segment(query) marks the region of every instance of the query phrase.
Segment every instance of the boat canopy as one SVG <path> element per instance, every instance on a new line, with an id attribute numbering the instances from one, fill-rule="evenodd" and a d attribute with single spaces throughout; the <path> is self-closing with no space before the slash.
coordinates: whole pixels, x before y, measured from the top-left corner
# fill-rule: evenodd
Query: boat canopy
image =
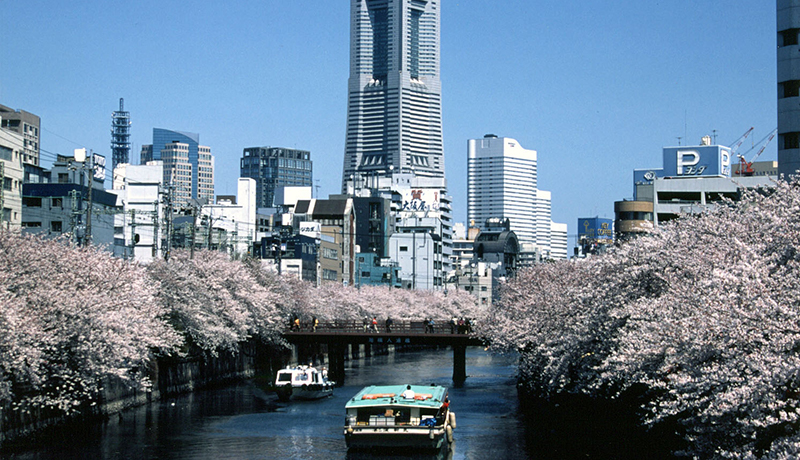
<path id="1" fill-rule="evenodd" d="M 347 409 L 355 409 L 364 407 L 387 406 L 420 407 L 418 408 L 438 408 L 442 405 L 447 394 L 447 388 L 435 385 L 428 386 L 420 385 L 411 385 L 411 389 L 415 394 L 415 398 L 404 398 L 401 396 L 407 387 L 406 383 L 401 385 L 392 385 L 370 386 L 364 388 L 351 399 L 346 405 Z"/>

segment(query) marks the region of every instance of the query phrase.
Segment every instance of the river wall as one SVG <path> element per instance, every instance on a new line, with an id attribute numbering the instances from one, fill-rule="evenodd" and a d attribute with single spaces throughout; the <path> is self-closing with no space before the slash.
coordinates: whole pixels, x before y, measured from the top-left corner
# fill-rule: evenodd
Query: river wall
<path id="1" fill-rule="evenodd" d="M 254 341 L 241 344 L 239 353 L 221 352 L 217 357 L 196 353 L 181 358 L 165 357 L 153 360 L 147 372 L 153 385 L 147 389 L 136 388 L 118 379 L 106 379 L 96 402 L 81 405 L 73 415 L 65 415 L 60 411 L 49 409 L 26 408 L 14 410 L 9 406 L 0 406 L 0 448 L 10 443 L 27 442 L 39 435 L 68 424 L 93 423 L 129 408 L 154 402 L 166 397 L 226 383 L 237 380 L 252 378 L 257 375 L 274 375 L 290 358 L 293 353 L 278 351 L 274 348 Z"/>
<path id="2" fill-rule="evenodd" d="M 254 379 L 265 386 L 273 383 L 278 370 L 288 365 L 306 364 L 325 365 L 329 362 L 327 345 L 296 345 L 288 349 L 280 349 L 254 341 L 241 344 L 238 353 L 222 352 L 216 357 L 195 353 L 187 357 L 163 357 L 152 361 L 148 372 L 152 385 L 147 389 L 136 388 L 120 380 L 106 379 L 103 384 L 103 390 L 94 404 L 86 404 L 78 408 L 75 414 L 67 416 L 60 411 L 34 408 L 18 410 L 0 406 L 0 448 L 7 444 L 34 442 L 36 437 L 65 426 L 83 423 L 95 423 L 127 409 L 159 401 L 163 398 L 246 379 Z M 346 347 L 345 360 L 393 352 L 395 347 L 391 345 L 350 345 Z"/>

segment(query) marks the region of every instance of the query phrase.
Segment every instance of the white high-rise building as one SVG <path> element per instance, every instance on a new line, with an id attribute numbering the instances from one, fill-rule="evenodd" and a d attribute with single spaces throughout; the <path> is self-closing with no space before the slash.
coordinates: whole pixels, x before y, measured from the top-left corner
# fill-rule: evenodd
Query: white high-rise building
<path id="1" fill-rule="evenodd" d="M 551 197 L 551 191 L 536 190 L 535 210 L 536 228 L 536 244 L 542 251 L 543 256 L 549 257 L 549 250 L 551 247 L 552 237 L 551 232 L 552 228 Z"/>
<path id="2" fill-rule="evenodd" d="M 468 140 L 468 221 L 478 227 L 482 227 L 488 218 L 507 218 L 520 243 L 537 243 L 537 151 L 523 148 L 516 140 L 509 138 L 499 138 L 493 135 L 488 135 L 481 139 Z"/>
<path id="3" fill-rule="evenodd" d="M 565 224 L 554 224 L 551 219 L 551 192 L 538 189 L 537 151 L 523 148 L 516 139 L 487 135 L 480 139 L 468 140 L 468 219 L 471 225 L 483 228 L 487 219 L 494 218 L 509 219 L 510 228 L 517 236 L 521 245 L 536 245 L 543 258 L 566 259 L 566 248 L 562 253 L 559 239 L 557 243 L 559 250 L 554 252 L 553 224 L 566 234 Z"/>

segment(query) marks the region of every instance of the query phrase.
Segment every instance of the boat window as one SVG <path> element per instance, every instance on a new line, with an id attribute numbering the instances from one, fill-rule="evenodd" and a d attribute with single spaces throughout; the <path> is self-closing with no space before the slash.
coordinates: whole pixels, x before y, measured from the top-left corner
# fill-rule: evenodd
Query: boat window
<path id="1" fill-rule="evenodd" d="M 295 380 L 298 381 L 304 381 L 308 380 L 308 375 L 304 374 L 298 374 Z"/>
<path id="2" fill-rule="evenodd" d="M 287 374 L 285 373 L 283 374 L 279 374 L 278 377 L 278 381 L 281 382 L 290 382 L 291 380 L 291 374 Z"/>

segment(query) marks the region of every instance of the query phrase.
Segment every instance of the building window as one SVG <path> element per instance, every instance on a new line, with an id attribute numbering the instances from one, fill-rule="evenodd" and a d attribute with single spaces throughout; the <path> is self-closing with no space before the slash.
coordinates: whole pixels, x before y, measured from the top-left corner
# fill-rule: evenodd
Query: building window
<path id="1" fill-rule="evenodd" d="M 12 179 L 8 177 L 4 177 L 2 185 L 4 190 L 11 191 L 12 189 Z"/>
<path id="2" fill-rule="evenodd" d="M 789 46 L 798 44 L 798 32 L 800 29 L 794 28 L 782 31 L 778 33 L 780 40 L 779 46 Z"/>
<path id="3" fill-rule="evenodd" d="M 23 197 L 22 203 L 24 206 L 31 207 L 42 207 L 42 201 L 41 197 Z"/>
<path id="4" fill-rule="evenodd" d="M 41 222 L 32 222 L 34 221 L 24 222 L 23 220 L 22 225 L 22 227 L 25 228 L 41 228 Z"/>
<path id="5" fill-rule="evenodd" d="M 337 271 L 328 269 L 323 269 L 323 279 L 327 280 L 336 281 L 338 278 L 337 274 L 338 275 Z"/>
<path id="6" fill-rule="evenodd" d="M 408 251 L 408 247 L 406 246 L 400 246 L 399 251 L 402 252 L 406 252 Z"/>
<path id="7" fill-rule="evenodd" d="M 57 208 L 62 209 L 63 207 L 63 198 L 61 197 L 55 197 L 51 199 L 51 208 Z"/>
<path id="8" fill-rule="evenodd" d="M 790 81 L 780 82 L 779 84 L 778 97 L 781 98 L 797 97 L 800 96 L 800 80 L 788 80 Z"/>
<path id="9" fill-rule="evenodd" d="M 781 134 L 783 149 L 795 149 L 800 148 L 800 132 L 790 132 Z"/>
<path id="10" fill-rule="evenodd" d="M 62 222 L 60 221 L 51 221 L 50 226 L 50 231 L 54 233 L 62 233 Z"/>
<path id="11" fill-rule="evenodd" d="M 335 260 L 338 259 L 338 252 L 336 249 L 326 248 L 322 248 L 322 256 L 327 259 L 331 259 Z"/>

